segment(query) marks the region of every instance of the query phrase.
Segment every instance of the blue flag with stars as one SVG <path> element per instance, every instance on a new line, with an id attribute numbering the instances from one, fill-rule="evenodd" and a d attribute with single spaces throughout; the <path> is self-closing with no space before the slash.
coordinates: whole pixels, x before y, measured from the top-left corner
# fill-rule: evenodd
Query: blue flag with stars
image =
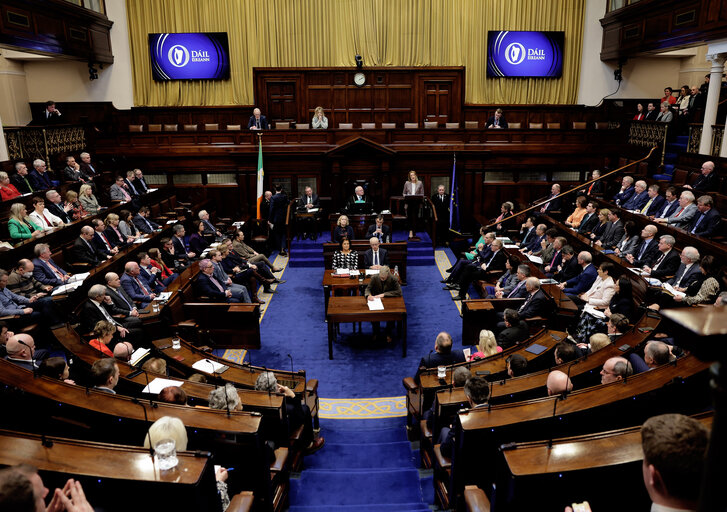
<path id="1" fill-rule="evenodd" d="M 459 208 L 458 185 L 456 179 L 456 153 L 453 160 L 453 165 L 451 185 L 450 210 L 450 217 L 449 221 L 450 225 L 450 230 L 460 235 L 460 212 Z"/>

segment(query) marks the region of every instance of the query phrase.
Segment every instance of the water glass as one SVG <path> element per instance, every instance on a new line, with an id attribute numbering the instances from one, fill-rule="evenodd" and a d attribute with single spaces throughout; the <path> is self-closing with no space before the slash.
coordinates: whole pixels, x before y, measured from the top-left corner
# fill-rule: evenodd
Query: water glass
<path id="1" fill-rule="evenodd" d="M 178 459 L 176 455 L 176 442 L 172 439 L 166 438 L 158 441 L 154 446 L 155 458 L 160 470 L 168 470 L 178 466 Z"/>
<path id="2" fill-rule="evenodd" d="M 172 348 L 175 350 L 179 350 L 181 347 L 181 343 L 180 338 L 179 338 L 175 336 L 175 337 L 172 338 Z"/>

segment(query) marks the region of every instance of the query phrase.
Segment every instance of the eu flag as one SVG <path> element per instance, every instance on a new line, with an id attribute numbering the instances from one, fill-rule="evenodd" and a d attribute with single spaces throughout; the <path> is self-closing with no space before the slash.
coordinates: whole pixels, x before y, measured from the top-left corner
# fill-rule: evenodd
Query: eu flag
<path id="1" fill-rule="evenodd" d="M 453 165 L 451 185 L 450 210 L 450 217 L 449 221 L 450 225 L 450 231 L 460 234 L 460 216 L 458 190 L 458 184 L 456 180 L 456 154 L 454 154 L 453 161 Z"/>

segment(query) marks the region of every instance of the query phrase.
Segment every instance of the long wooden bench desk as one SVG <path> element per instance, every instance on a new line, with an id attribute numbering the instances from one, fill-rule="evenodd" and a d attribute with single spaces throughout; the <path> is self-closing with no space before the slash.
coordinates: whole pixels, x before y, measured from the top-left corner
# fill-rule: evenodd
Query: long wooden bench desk
<path id="1" fill-rule="evenodd" d="M 382 243 L 380 247 L 386 250 L 388 254 L 389 265 L 392 271 L 398 266 L 400 279 L 402 285 L 406 285 L 407 271 L 407 241 L 401 242 Z M 339 248 L 339 243 L 323 243 L 324 268 L 328 269 L 332 268 L 333 255 Z M 363 270 L 363 253 L 370 248 L 369 240 L 352 240 L 350 249 L 358 252 L 359 260 L 359 269 Z"/>

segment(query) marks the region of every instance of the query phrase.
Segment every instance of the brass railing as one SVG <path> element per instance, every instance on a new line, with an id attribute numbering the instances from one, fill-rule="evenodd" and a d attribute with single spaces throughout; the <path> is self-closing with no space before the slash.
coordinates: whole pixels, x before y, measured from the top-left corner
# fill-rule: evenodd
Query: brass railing
<path id="1" fill-rule="evenodd" d="M 83 126 L 69 125 L 50 127 L 3 127 L 5 135 L 9 157 L 12 161 L 25 160 L 30 167 L 30 161 L 40 158 L 50 165 L 53 156 L 84 150 L 86 146 L 85 130 Z"/>
<path id="2" fill-rule="evenodd" d="M 702 125 L 694 124 L 689 126 L 689 139 L 687 152 L 698 154 L 703 130 Z M 719 156 L 724 135 L 725 127 L 724 125 L 712 125 L 712 139 L 710 145 L 710 156 Z"/>
<path id="3" fill-rule="evenodd" d="M 711 144 L 711 156 L 719 156 L 724 135 L 725 127 L 724 125 L 714 125 L 713 128 L 713 132 Z"/>
<path id="4" fill-rule="evenodd" d="M 703 126 L 700 124 L 690 124 L 689 127 L 689 137 L 688 141 L 687 152 L 690 153 L 698 154 L 702 136 Z"/>
<path id="5" fill-rule="evenodd" d="M 668 130 L 668 123 L 641 121 L 631 122 L 629 130 L 628 143 L 633 145 L 651 148 L 655 146 L 660 146 L 661 150 L 661 158 L 660 165 L 664 165 L 664 158 L 666 147 L 666 141 Z"/>

